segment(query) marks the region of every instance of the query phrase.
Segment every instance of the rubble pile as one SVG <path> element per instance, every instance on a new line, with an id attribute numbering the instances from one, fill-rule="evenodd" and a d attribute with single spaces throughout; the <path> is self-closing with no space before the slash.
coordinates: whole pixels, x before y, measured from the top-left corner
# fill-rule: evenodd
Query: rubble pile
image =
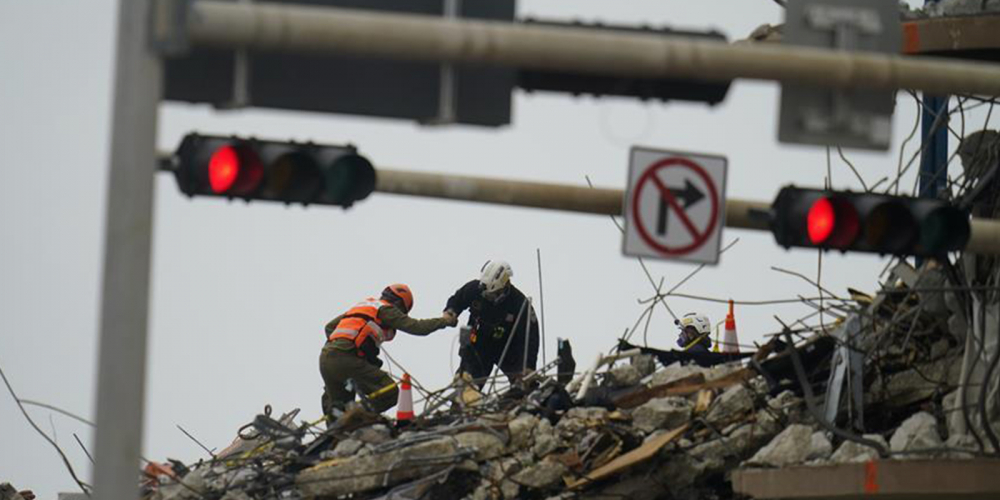
<path id="1" fill-rule="evenodd" d="M 242 429 L 233 444 L 213 457 L 188 466 L 175 461 L 147 469 L 143 492 L 148 500 L 347 498 L 465 498 L 478 500 L 524 498 L 735 498 L 729 477 L 738 468 L 865 462 L 873 459 L 968 458 L 995 452 L 977 418 L 955 419 L 965 348 L 971 325 L 962 298 L 954 296 L 954 276 L 930 261 L 918 271 L 902 263 L 875 297 L 855 291 L 832 305 L 843 317 L 836 322 L 798 330 L 787 328 L 756 352 L 739 355 L 716 353 L 695 355 L 620 344 L 618 353 L 568 383 L 566 374 L 548 375 L 558 361 L 517 385 L 486 395 L 469 405 L 442 392 L 412 424 L 402 427 L 384 417 L 354 406 L 332 423 L 295 423 L 298 410 L 273 419 L 269 408 Z M 957 426 L 958 420 L 969 424 L 970 433 Z"/>

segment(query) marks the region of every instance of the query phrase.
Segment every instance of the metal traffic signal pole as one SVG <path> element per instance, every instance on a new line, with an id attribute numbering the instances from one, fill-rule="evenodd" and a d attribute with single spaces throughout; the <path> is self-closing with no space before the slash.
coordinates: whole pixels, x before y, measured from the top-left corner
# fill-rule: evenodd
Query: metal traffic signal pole
<path id="1" fill-rule="evenodd" d="M 148 33 L 152 0 L 119 0 L 113 103 L 109 156 L 110 164 L 107 195 L 97 391 L 94 481 L 95 498 L 109 500 L 128 500 L 138 498 L 138 476 L 142 430 L 146 365 L 154 169 L 156 124 L 161 85 L 161 61 L 151 50 Z"/>
<path id="2" fill-rule="evenodd" d="M 635 77 L 684 78 L 706 81 L 726 81 L 736 78 L 771 80 L 836 88 L 910 89 L 939 94 L 969 94 L 1000 95 L 1000 64 L 951 61 L 936 58 L 852 52 L 807 47 L 764 44 L 734 44 L 676 37 L 449 19 L 301 5 L 199 1 L 192 3 L 185 34 L 191 44 L 198 47 L 243 48 L 264 51 L 338 54 L 453 63 L 469 63 Z"/>

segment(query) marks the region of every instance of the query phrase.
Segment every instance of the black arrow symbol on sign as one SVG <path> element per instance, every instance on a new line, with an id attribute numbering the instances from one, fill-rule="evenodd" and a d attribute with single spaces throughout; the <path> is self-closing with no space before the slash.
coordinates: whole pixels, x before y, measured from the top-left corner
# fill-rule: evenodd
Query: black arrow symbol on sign
<path id="1" fill-rule="evenodd" d="M 689 179 L 685 179 L 685 185 L 683 189 L 674 187 L 667 187 L 676 200 L 680 201 L 680 205 L 685 210 L 705 197 L 704 193 L 691 183 Z M 670 205 L 667 199 L 661 194 L 659 202 L 659 207 L 657 223 L 657 234 L 661 236 L 666 235 L 669 209 Z"/>

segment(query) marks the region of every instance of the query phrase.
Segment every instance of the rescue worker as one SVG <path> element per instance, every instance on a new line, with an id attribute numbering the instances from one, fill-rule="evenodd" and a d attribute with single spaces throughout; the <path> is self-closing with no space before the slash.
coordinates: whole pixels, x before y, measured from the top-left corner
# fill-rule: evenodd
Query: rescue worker
<path id="1" fill-rule="evenodd" d="M 711 322 L 707 316 L 699 313 L 689 313 L 679 319 L 675 320 L 675 324 L 679 326 L 680 330 L 677 343 L 684 351 L 692 353 L 707 353 L 711 352 L 712 345 L 711 338 Z"/>
<path id="2" fill-rule="evenodd" d="M 380 345 L 393 339 L 397 330 L 419 336 L 425 336 L 440 329 L 457 324 L 457 316 L 445 313 L 441 318 L 415 319 L 408 316 L 414 301 L 412 292 L 406 284 L 393 284 L 386 287 L 378 299 L 370 297 L 356 304 L 346 312 L 327 323 L 325 329 L 327 341 L 320 355 L 320 371 L 325 384 L 322 406 L 325 415 L 332 417 L 334 407 L 342 411 L 348 403 L 354 401 L 355 394 L 346 387 L 348 379 L 354 380 L 354 390 L 371 396 L 373 410 L 381 412 L 393 407 L 397 403 L 398 390 L 389 375 L 379 369 L 383 362 L 379 359 Z"/>
<path id="3" fill-rule="evenodd" d="M 459 289 L 448 299 L 445 314 L 460 315 L 466 308 L 470 311 L 468 322 L 470 329 L 469 335 L 461 338 L 459 377 L 471 382 L 481 389 L 497 364 L 511 383 L 517 382 L 525 375 L 524 369 L 535 370 L 539 343 L 539 331 L 537 319 L 532 306 L 523 293 L 511 284 L 512 270 L 510 265 L 503 261 L 488 261 L 481 270 L 480 278 L 467 283 Z"/>

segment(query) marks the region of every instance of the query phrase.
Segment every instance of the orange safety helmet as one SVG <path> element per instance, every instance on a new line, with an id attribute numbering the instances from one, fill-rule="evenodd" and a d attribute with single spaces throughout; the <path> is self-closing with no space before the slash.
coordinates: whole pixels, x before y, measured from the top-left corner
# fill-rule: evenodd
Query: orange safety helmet
<path id="1" fill-rule="evenodd" d="M 388 294 L 392 295 L 402 300 L 406 312 L 408 313 L 412 308 L 414 302 L 413 295 L 408 285 L 396 283 L 388 286 L 383 290 L 383 295 Z"/>

